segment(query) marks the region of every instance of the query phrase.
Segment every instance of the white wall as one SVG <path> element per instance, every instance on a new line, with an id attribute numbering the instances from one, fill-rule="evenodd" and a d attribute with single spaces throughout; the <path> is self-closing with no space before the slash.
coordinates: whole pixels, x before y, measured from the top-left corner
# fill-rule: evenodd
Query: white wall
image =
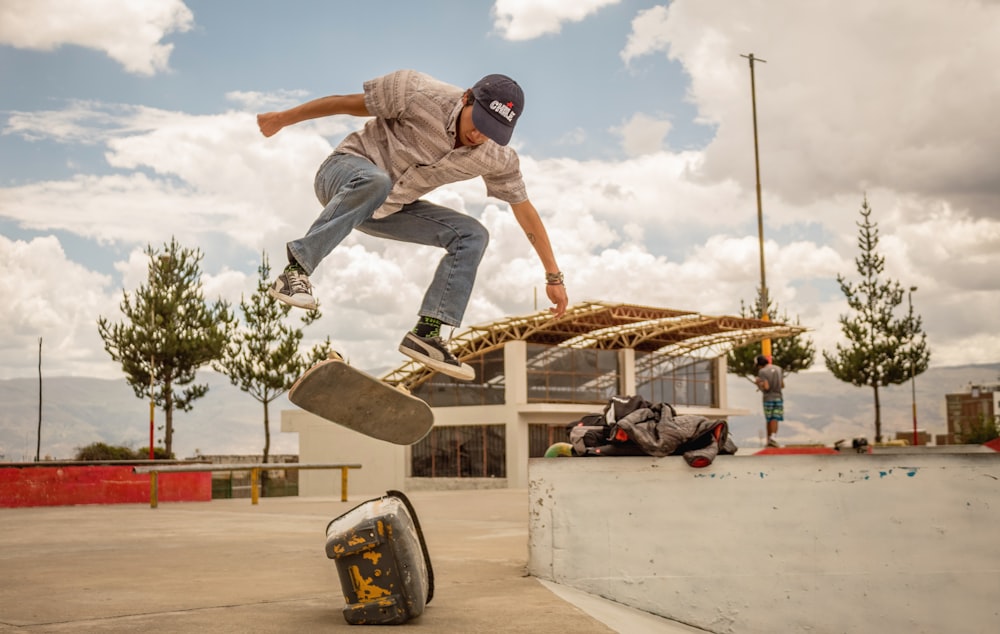
<path id="1" fill-rule="evenodd" d="M 405 447 L 374 439 L 318 417 L 303 410 L 296 409 L 281 411 L 281 432 L 297 432 L 299 436 L 299 459 L 301 463 L 361 463 L 362 469 L 353 469 L 348 472 L 348 491 L 350 501 L 362 501 L 373 495 L 380 495 L 390 489 L 403 490 L 406 473 Z M 339 495 L 341 490 L 341 473 L 339 469 L 325 470 L 300 470 L 299 475 L 299 496 L 324 496 Z"/>
<path id="2" fill-rule="evenodd" d="M 681 458 L 577 458 L 535 459 L 530 462 L 529 572 L 533 575 L 717 633 L 836 632 L 976 633 L 1000 630 L 1000 454 L 887 456 L 854 454 L 833 456 L 721 456 L 707 469 L 690 469 Z"/>

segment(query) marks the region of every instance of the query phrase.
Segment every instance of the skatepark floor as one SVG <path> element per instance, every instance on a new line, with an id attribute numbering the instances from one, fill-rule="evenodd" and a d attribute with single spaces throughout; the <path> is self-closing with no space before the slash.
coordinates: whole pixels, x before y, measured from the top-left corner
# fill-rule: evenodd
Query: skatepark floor
<path id="1" fill-rule="evenodd" d="M 135 504 L 0 509 L 0 633 L 19 632 L 338 632 L 357 631 L 342 618 L 344 601 L 335 564 L 324 552 L 327 523 L 372 496 L 354 495 L 348 503 L 335 498 L 263 498 L 254 506 L 248 498 L 186 503 L 160 503 L 157 509 Z M 408 494 L 423 529 L 434 571 L 435 593 L 422 615 L 400 627 L 426 632 L 512 634 L 544 632 L 658 634 L 704 632 L 562 586 L 527 576 L 528 491 L 495 489 L 474 491 L 425 491 Z"/>

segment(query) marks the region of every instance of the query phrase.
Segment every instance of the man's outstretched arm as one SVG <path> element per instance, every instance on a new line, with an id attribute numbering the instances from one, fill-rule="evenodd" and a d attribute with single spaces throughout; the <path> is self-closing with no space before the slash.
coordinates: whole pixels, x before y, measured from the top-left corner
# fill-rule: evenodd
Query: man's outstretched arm
<path id="1" fill-rule="evenodd" d="M 529 200 L 510 205 L 515 217 L 533 246 L 542 263 L 547 274 L 557 275 L 560 271 L 545 228 L 537 210 Z M 546 293 L 549 299 L 554 305 L 550 310 L 556 318 L 564 314 L 568 303 L 568 299 L 565 286 L 560 281 L 558 284 L 546 284 Z"/>
<path id="2" fill-rule="evenodd" d="M 333 95 L 316 99 L 283 111 L 263 113 L 257 116 L 258 125 L 262 134 L 266 137 L 272 136 L 285 127 L 307 120 L 341 114 L 357 116 L 371 116 L 365 104 L 363 93 L 347 95 Z"/>

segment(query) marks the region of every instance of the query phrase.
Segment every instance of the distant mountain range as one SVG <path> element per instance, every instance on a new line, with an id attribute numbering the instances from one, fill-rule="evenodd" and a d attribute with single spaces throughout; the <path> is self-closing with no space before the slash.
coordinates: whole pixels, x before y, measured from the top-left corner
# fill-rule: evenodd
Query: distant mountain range
<path id="1" fill-rule="evenodd" d="M 61 459 L 73 458 L 77 448 L 96 442 L 140 448 L 149 447 L 149 401 L 137 398 L 126 381 L 70 377 L 43 377 L 42 390 L 41 455 Z M 174 412 L 174 453 L 179 458 L 192 457 L 196 451 L 202 454 L 261 454 L 264 442 L 263 406 L 246 393 L 231 385 L 226 377 L 214 372 L 203 372 L 198 374 L 197 382 L 208 382 L 210 389 L 206 396 L 194 402 L 191 412 Z M 39 388 L 37 379 L 12 379 L 0 381 L 0 453 L 6 461 L 29 461 L 34 459 L 38 440 L 38 414 Z M 298 453 L 297 434 L 280 434 L 280 411 L 291 406 L 283 395 L 271 405 L 271 454 Z M 157 442 L 162 443 L 164 415 L 158 408 L 154 416 Z"/>
<path id="2" fill-rule="evenodd" d="M 137 398 L 125 380 L 64 377 L 42 378 L 41 457 L 72 458 L 77 448 L 96 442 L 142 448 L 149 443 L 149 402 Z M 786 420 L 779 433 L 781 443 L 830 443 L 862 436 L 874 440 L 874 410 L 872 388 L 857 388 L 835 379 L 827 372 L 806 372 L 787 377 L 785 397 Z M 194 403 L 193 411 L 174 413 L 174 452 L 180 459 L 197 454 L 260 454 L 264 445 L 263 406 L 215 372 L 203 372 L 198 379 L 211 385 L 207 395 Z M 39 387 L 37 379 L 0 380 L 0 461 L 33 461 L 38 441 Z M 916 378 L 918 427 L 934 435 L 946 432 L 945 394 L 967 391 L 969 385 L 1000 382 L 1000 363 L 984 365 L 932 368 Z M 764 427 L 759 394 L 750 382 L 730 374 L 727 383 L 729 407 L 748 409 L 750 415 L 729 417 L 731 431 L 739 447 L 752 450 L 760 446 Z M 910 382 L 880 390 L 883 435 L 894 438 L 897 431 L 913 431 Z M 283 395 L 271 407 L 271 454 L 298 454 L 298 435 L 280 433 L 280 410 L 292 407 Z M 154 424 L 163 425 L 163 413 L 157 409 Z M 162 431 L 157 430 L 156 437 L 162 440 Z"/>

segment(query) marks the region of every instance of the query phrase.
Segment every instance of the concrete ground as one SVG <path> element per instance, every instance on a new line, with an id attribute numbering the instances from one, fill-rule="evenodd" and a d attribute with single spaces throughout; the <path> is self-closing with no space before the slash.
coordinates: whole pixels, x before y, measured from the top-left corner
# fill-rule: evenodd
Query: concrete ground
<path id="1" fill-rule="evenodd" d="M 0 632 L 345 632 L 352 627 L 342 617 L 343 598 L 335 563 L 325 556 L 325 530 L 329 521 L 367 499 L 357 496 L 345 503 L 336 498 L 263 498 L 256 507 L 247 499 L 191 503 L 161 503 L 156 510 L 144 505 L 49 507 L 0 510 Z M 681 625 L 526 576 L 528 503 L 526 490 L 415 492 L 409 495 L 422 525 L 435 574 L 435 594 L 423 615 L 402 627 L 429 632 L 511 634 L 570 632 L 578 634 L 695 632 Z"/>

